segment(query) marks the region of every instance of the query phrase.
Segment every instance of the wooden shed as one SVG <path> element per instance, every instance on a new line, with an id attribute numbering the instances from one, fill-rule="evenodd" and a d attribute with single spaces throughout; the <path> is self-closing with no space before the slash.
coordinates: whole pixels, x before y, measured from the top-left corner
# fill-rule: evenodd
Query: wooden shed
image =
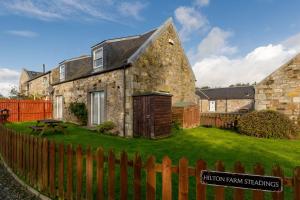
<path id="1" fill-rule="evenodd" d="M 170 135 L 171 131 L 172 115 L 172 96 L 168 93 L 162 93 L 154 92 L 156 93 L 151 93 L 135 95 L 133 97 L 133 126 L 134 136 L 138 137 L 140 136 L 148 138 L 155 138 L 164 137 Z"/>

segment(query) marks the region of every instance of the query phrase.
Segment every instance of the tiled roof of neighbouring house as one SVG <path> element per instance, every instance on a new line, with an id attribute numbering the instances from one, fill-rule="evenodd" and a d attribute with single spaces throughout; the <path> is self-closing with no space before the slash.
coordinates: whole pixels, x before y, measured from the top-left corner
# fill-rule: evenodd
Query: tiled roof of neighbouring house
<path id="1" fill-rule="evenodd" d="M 30 71 L 26 70 L 26 71 L 28 75 L 30 80 L 35 78 L 35 77 L 39 76 L 43 74 L 43 72 Z"/>
<path id="2" fill-rule="evenodd" d="M 202 99 L 218 100 L 221 99 L 254 99 L 255 94 L 255 90 L 253 86 L 242 86 L 238 87 L 232 87 L 222 88 L 202 89 L 198 89 L 196 90 L 196 94 Z"/>

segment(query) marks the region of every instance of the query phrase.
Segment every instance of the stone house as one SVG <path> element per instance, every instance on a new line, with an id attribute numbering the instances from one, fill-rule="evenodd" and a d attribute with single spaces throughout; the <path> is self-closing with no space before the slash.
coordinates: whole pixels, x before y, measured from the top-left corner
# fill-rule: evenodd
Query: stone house
<path id="1" fill-rule="evenodd" d="M 164 24 L 157 28 L 143 34 L 134 36 L 105 40 L 91 47 L 91 56 L 85 56 L 64 61 L 56 68 L 51 72 L 52 80 L 52 96 L 54 104 L 54 118 L 62 119 L 68 121 L 76 122 L 76 118 L 70 113 L 69 108 L 70 103 L 75 102 L 82 102 L 86 104 L 88 111 L 88 126 L 94 126 L 106 121 L 113 121 L 117 126 L 117 130 L 120 136 L 129 137 L 133 136 L 133 95 L 155 92 L 172 94 L 172 104 L 182 103 L 197 104 L 197 97 L 195 93 L 195 77 L 180 41 L 175 26 L 170 18 Z"/>
<path id="2" fill-rule="evenodd" d="M 227 113 L 242 112 L 246 112 L 250 111 L 254 109 L 254 104 L 255 90 L 253 86 L 242 86 L 240 87 L 215 88 L 209 89 L 197 89 L 196 93 L 199 97 L 199 105 L 200 113 L 207 113 L 211 112 L 216 113 Z"/>
<path id="3" fill-rule="evenodd" d="M 51 84 L 51 71 L 45 72 L 41 72 L 29 71 L 25 69 L 22 69 L 22 70 L 19 81 L 19 91 L 21 95 L 22 96 L 26 96 L 34 98 L 50 99 L 51 95 L 50 94 L 49 88 Z"/>
<path id="4" fill-rule="evenodd" d="M 256 85 L 256 89 L 255 102 L 256 100 L 255 109 L 258 110 L 264 110 L 266 109 L 275 110 L 287 115 L 291 119 L 298 123 L 300 119 L 299 117 L 300 113 L 300 54 L 296 55 L 296 56 L 280 67 Z"/>

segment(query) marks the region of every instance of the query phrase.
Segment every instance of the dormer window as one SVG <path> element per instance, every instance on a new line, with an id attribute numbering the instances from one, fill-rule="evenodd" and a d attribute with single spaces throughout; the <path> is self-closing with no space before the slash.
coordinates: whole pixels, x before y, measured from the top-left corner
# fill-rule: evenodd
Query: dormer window
<path id="1" fill-rule="evenodd" d="M 103 68 L 103 49 L 102 47 L 98 49 L 97 48 L 94 52 L 93 59 L 93 68 L 95 69 L 99 69 Z"/>
<path id="2" fill-rule="evenodd" d="M 65 79 L 65 65 L 61 65 L 60 68 L 60 81 L 64 81 Z"/>

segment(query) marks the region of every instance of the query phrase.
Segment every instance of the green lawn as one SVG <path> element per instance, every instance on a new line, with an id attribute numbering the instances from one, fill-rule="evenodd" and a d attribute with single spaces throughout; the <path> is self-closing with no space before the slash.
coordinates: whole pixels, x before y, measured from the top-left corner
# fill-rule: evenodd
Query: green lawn
<path id="1" fill-rule="evenodd" d="M 247 172 L 252 172 L 253 165 L 258 162 L 262 163 L 265 167 L 266 174 L 271 174 L 271 169 L 274 164 L 278 164 L 283 168 L 286 175 L 290 177 L 295 166 L 300 166 L 300 140 L 268 139 L 262 139 L 239 135 L 235 132 L 213 128 L 206 128 L 202 127 L 191 129 L 187 129 L 179 131 L 175 131 L 171 137 L 159 140 L 150 140 L 139 138 L 134 138 L 126 139 L 118 137 L 104 135 L 100 135 L 96 133 L 74 125 L 68 125 L 67 130 L 69 134 L 65 135 L 59 134 L 47 134 L 46 137 L 59 143 L 62 142 L 67 144 L 71 143 L 74 146 L 80 144 L 85 147 L 89 144 L 94 150 L 101 145 L 107 151 L 112 148 L 118 154 L 123 150 L 127 151 L 132 159 L 135 152 L 139 152 L 144 160 L 151 154 L 156 156 L 158 162 L 160 162 L 164 155 L 168 155 L 172 160 L 175 165 L 181 157 L 185 157 L 189 159 L 190 166 L 194 166 L 196 160 L 203 159 L 207 161 L 209 169 L 214 169 L 214 163 L 218 160 L 224 161 L 226 170 L 232 170 L 235 161 L 241 161 L 245 166 Z M 29 126 L 34 124 L 32 121 L 25 123 L 19 123 L 7 124 L 7 126 L 21 132 L 30 133 Z M 289 189 L 287 193 L 288 200 L 290 196 Z"/>

